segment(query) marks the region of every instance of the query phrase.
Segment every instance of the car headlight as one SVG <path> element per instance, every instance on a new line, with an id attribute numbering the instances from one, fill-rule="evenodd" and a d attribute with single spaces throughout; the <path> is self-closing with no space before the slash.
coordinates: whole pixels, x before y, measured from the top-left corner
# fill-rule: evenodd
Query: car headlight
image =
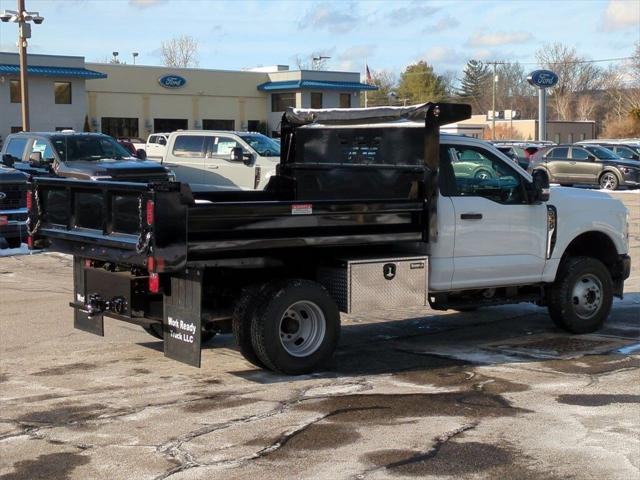
<path id="1" fill-rule="evenodd" d="M 632 169 L 627 167 L 619 167 L 621 171 L 625 174 L 631 173 L 632 171 Z"/>

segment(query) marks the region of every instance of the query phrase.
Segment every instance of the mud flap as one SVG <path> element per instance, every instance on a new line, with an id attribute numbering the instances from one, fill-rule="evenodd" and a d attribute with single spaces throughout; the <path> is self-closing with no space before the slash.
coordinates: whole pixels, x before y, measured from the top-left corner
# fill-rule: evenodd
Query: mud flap
<path id="1" fill-rule="evenodd" d="M 183 274 L 171 276 L 170 294 L 164 296 L 164 350 L 165 356 L 173 359 L 199 368 L 201 363 L 201 307 L 203 270 L 187 268 Z"/>
<path id="2" fill-rule="evenodd" d="M 102 313 L 91 316 L 86 312 L 74 305 L 74 328 L 101 336 L 104 336 L 104 322 Z M 74 256 L 74 304 L 84 304 L 86 300 L 86 278 L 83 264 L 84 260 L 80 257 Z"/>

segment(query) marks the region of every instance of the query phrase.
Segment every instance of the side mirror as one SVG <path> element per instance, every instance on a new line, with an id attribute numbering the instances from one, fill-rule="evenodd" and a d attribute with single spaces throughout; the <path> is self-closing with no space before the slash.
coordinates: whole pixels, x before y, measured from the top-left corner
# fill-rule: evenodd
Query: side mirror
<path id="1" fill-rule="evenodd" d="M 137 158 L 142 159 L 140 160 L 145 160 L 147 157 L 146 151 L 143 149 L 138 149 L 137 148 L 136 153 Z"/>
<path id="2" fill-rule="evenodd" d="M 33 166 L 39 167 L 43 165 L 42 157 L 42 153 L 40 152 L 32 152 L 29 157 L 30 163 Z"/>
<path id="3" fill-rule="evenodd" d="M 589 155 L 588 158 L 588 160 L 592 162 L 595 161 L 596 161 L 596 157 L 593 155 Z"/>
<path id="4" fill-rule="evenodd" d="M 549 179 L 546 173 L 539 171 L 533 173 L 533 181 L 530 185 L 531 191 L 530 199 L 535 203 L 548 201 L 550 197 L 550 190 Z"/>
<path id="5" fill-rule="evenodd" d="M 15 160 L 13 156 L 9 154 L 4 154 L 2 157 L 2 163 L 8 167 L 13 167 Z"/>
<path id="6" fill-rule="evenodd" d="M 240 147 L 234 147 L 230 152 L 229 157 L 230 161 L 234 162 L 238 162 L 243 161 L 243 149 Z"/>

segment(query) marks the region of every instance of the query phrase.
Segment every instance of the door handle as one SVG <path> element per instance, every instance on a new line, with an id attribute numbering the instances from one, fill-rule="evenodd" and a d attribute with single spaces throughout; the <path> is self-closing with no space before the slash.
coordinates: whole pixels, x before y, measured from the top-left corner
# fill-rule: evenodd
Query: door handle
<path id="1" fill-rule="evenodd" d="M 220 167 L 216 165 L 210 165 L 206 167 L 209 169 L 217 169 Z"/>
<path id="2" fill-rule="evenodd" d="M 480 213 L 462 213 L 459 217 L 463 220 L 479 220 L 483 218 L 483 215 Z"/>

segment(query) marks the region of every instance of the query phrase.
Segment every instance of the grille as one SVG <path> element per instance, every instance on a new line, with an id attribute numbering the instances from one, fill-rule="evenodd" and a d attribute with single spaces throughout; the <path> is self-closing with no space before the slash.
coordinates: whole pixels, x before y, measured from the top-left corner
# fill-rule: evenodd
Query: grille
<path id="1" fill-rule="evenodd" d="M 0 209 L 3 210 L 7 209 L 26 208 L 26 191 L 27 187 L 26 184 L 0 184 L 0 192 L 5 193 L 5 198 L 0 199 Z"/>

